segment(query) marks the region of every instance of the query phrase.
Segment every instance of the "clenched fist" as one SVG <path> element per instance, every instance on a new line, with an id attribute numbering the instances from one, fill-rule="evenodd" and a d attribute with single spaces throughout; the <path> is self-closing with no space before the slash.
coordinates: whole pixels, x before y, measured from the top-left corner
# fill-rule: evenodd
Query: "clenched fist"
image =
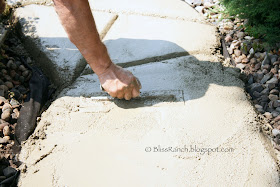
<path id="1" fill-rule="evenodd" d="M 100 81 L 101 85 L 105 91 L 113 97 L 115 97 L 119 99 L 124 99 L 129 100 L 132 98 L 138 97 L 140 93 L 141 85 L 140 81 L 129 71 L 125 70 L 122 68 L 112 63 L 108 69 L 105 72 L 98 76 Z"/>

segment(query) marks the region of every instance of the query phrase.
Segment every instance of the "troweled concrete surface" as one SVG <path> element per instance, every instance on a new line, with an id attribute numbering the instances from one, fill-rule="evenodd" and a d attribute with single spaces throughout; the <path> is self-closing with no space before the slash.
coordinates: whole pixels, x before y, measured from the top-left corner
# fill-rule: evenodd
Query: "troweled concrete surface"
<path id="1" fill-rule="evenodd" d="M 203 23 L 195 12 L 188 12 L 194 19 L 183 19 L 179 15 L 177 20 L 170 12 L 175 11 L 175 7 L 181 5 L 180 11 L 189 6 L 178 1 L 162 1 L 162 7 L 152 8 L 161 1 L 155 0 L 149 1 L 151 6 L 147 6 L 147 1 L 134 1 L 135 5 L 131 2 L 123 5 L 128 11 L 121 10 L 121 1 L 96 1 L 96 8 L 105 6 L 98 11 L 118 13 L 119 18 L 114 23 L 104 39 L 111 57 L 119 63 L 138 62 L 130 64 L 127 69 L 133 72 L 140 80 L 142 84 L 141 97 L 130 101 L 123 101 L 111 98 L 105 93 L 100 91 L 98 79 L 95 74 L 82 75 L 76 79 L 72 85 L 65 88 L 47 110 L 42 115 L 34 134 L 24 143 L 20 158 L 23 164 L 18 186 L 208 186 L 279 186 L 279 178 L 278 167 L 272 155 L 274 150 L 268 147 L 259 130 L 259 123 L 256 119 L 256 114 L 244 91 L 244 84 L 239 78 L 239 72 L 235 69 L 222 66 L 219 60 L 219 54 L 212 54 L 212 48 L 218 44 L 213 27 Z M 124 36 L 128 36 L 126 42 L 120 42 Z M 162 9 L 169 6 L 170 10 Z M 167 56 L 173 52 L 174 56 Z"/>
<path id="2" fill-rule="evenodd" d="M 155 17 L 159 17 L 175 19 L 179 19 L 193 21 L 202 21 L 205 19 L 199 13 L 186 3 L 182 1 L 178 0 L 89 0 L 91 6 L 93 10 L 108 12 L 111 12 L 119 14 L 133 14 L 150 16 Z"/>
<path id="3" fill-rule="evenodd" d="M 157 60 L 168 59 L 175 57 L 191 54 L 197 54 L 201 53 L 210 55 L 219 45 L 219 41 L 216 35 L 216 28 L 213 26 L 194 22 L 178 20 L 166 19 L 156 17 L 132 15 L 120 15 L 114 23 L 104 38 L 103 41 L 107 48 L 112 61 L 124 67 L 140 64 Z M 92 72 L 89 66 L 86 67 L 85 74 Z"/>
<path id="4" fill-rule="evenodd" d="M 27 48 L 35 60 L 48 75 L 53 82 L 58 86 L 66 84 L 72 81 L 79 75 L 86 65 L 86 62 L 74 44 L 72 44 L 63 28 L 53 7 L 38 5 L 30 5 L 16 9 L 15 13 L 16 19 L 18 19 L 21 26 L 21 31 Z M 108 13 L 94 12 L 97 28 L 101 37 L 103 37 L 113 22 L 117 17 L 116 15 Z"/>
<path id="5" fill-rule="evenodd" d="M 279 186 L 279 178 L 276 164 L 263 142 L 255 119 L 256 115 L 243 90 L 243 84 L 235 70 L 230 68 L 223 68 L 220 63 L 212 62 L 216 58 L 202 55 L 178 58 L 156 63 L 152 63 L 129 68 L 142 82 L 143 86 L 142 94 L 139 99 L 128 101 L 113 100 L 104 96 L 98 89 L 98 80 L 94 74 L 80 77 L 71 87 L 67 88 L 42 116 L 35 133 L 26 143 L 21 155 L 28 169 L 20 178 L 19 186 L 36 186 L 40 182 L 44 181 L 43 186 L 210 186 Z M 160 147 L 167 150 L 159 151 Z M 168 147 L 174 148 L 168 151 Z"/>

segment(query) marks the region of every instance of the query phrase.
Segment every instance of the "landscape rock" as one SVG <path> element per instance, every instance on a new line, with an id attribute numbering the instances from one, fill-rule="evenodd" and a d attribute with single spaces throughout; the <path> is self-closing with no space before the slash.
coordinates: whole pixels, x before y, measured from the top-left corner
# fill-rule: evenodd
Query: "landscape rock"
<path id="1" fill-rule="evenodd" d="M 260 83 L 263 84 L 267 82 L 273 75 L 272 73 L 269 73 L 265 75 L 264 76 L 261 80 Z"/>
<path id="2" fill-rule="evenodd" d="M 271 119 L 272 119 L 273 116 L 272 115 L 270 112 L 265 112 L 264 115 L 266 118 Z"/>
<path id="3" fill-rule="evenodd" d="M 263 66 L 267 64 L 269 65 L 270 64 L 270 60 L 267 54 L 266 54 L 264 59 L 261 64 Z"/>
<path id="4" fill-rule="evenodd" d="M 9 126 L 5 126 L 3 129 L 3 132 L 4 136 L 9 136 L 11 132 Z"/>
<path id="5" fill-rule="evenodd" d="M 239 32 L 238 31 L 237 36 L 239 39 L 243 39 L 245 37 L 245 33 L 243 32 Z"/>
<path id="6" fill-rule="evenodd" d="M 272 78 L 268 81 L 266 82 L 269 84 L 277 84 L 278 83 L 278 79 L 275 77 Z"/>
<path id="7" fill-rule="evenodd" d="M 236 50 L 235 48 L 234 53 L 238 58 L 241 54 L 241 51 L 237 49 Z"/>
<path id="8" fill-rule="evenodd" d="M 250 85 L 250 92 L 253 93 L 255 91 L 260 92 L 264 89 L 262 85 L 259 83 L 252 83 L 254 84 Z"/>
<path id="9" fill-rule="evenodd" d="M 275 136 L 276 136 L 280 135 L 280 130 L 276 129 L 273 129 L 272 131 L 272 135 Z"/>
<path id="10" fill-rule="evenodd" d="M 240 63 L 236 65 L 236 67 L 242 70 L 247 66 L 241 63 Z"/>

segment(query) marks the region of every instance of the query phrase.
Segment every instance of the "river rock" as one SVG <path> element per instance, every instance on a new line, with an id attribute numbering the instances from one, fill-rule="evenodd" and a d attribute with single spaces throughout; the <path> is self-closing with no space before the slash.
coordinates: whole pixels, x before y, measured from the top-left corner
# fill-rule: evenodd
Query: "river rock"
<path id="1" fill-rule="evenodd" d="M 266 83 L 269 79 L 272 79 L 270 78 L 274 75 L 272 73 L 268 73 L 265 75 L 264 76 L 261 80 L 260 83 L 262 84 Z"/>
<path id="2" fill-rule="evenodd" d="M 254 91 L 253 94 L 254 97 L 257 98 L 261 97 L 262 95 L 262 94 L 256 91 Z"/>
<path id="3" fill-rule="evenodd" d="M 279 93 L 280 92 L 276 89 L 272 89 L 269 93 L 271 94 L 278 95 Z"/>
<path id="4" fill-rule="evenodd" d="M 9 110 L 4 111 L 1 115 L 1 119 L 6 120 L 4 121 L 9 121 L 11 113 Z"/>
<path id="5" fill-rule="evenodd" d="M 254 93 L 253 92 L 255 91 L 260 92 L 264 89 L 262 85 L 259 83 L 252 83 L 254 84 L 250 85 L 250 92 Z"/>
<path id="6" fill-rule="evenodd" d="M 271 113 L 273 117 L 277 117 L 279 114 L 279 112 L 275 111 L 274 111 Z"/>
<path id="7" fill-rule="evenodd" d="M 278 79 L 275 77 L 271 78 L 268 82 L 267 80 L 267 83 L 276 84 L 278 83 Z"/>
<path id="8" fill-rule="evenodd" d="M 272 119 L 273 116 L 272 115 L 270 112 L 265 112 L 264 115 L 266 118 L 271 119 Z"/>
<path id="9" fill-rule="evenodd" d="M 247 66 L 241 63 L 240 63 L 236 65 L 236 67 L 242 70 Z"/>
<path id="10" fill-rule="evenodd" d="M 241 55 L 241 51 L 237 49 L 235 49 L 234 52 L 235 56 L 238 57 Z"/>
<path id="11" fill-rule="evenodd" d="M 0 138 L 0 144 L 5 144 L 9 142 L 9 140 L 2 138 Z"/>
<path id="12" fill-rule="evenodd" d="M 9 126 L 5 126 L 3 129 L 3 132 L 4 136 L 9 136 L 11 132 Z"/>
<path id="13" fill-rule="evenodd" d="M 270 88 L 269 90 L 269 88 L 265 88 L 261 93 L 261 94 L 266 95 L 270 94 L 269 93 Z"/>
<path id="14" fill-rule="evenodd" d="M 278 101 L 273 101 L 273 107 L 278 108 L 276 107 L 280 107 L 280 100 L 276 100 Z"/>
<path id="15" fill-rule="evenodd" d="M 233 38 L 229 35 L 227 35 L 225 38 L 226 43 L 227 42 L 229 42 L 233 41 Z"/>
<path id="16" fill-rule="evenodd" d="M 237 36 L 239 39 L 243 39 L 245 37 L 245 33 L 243 32 L 239 32 L 238 31 Z"/>
<path id="17" fill-rule="evenodd" d="M 272 131 L 272 135 L 275 136 L 280 135 L 280 130 L 278 129 L 273 129 Z"/>
<path id="18" fill-rule="evenodd" d="M 263 66 L 267 64 L 270 64 L 270 60 L 267 54 L 266 54 L 264 58 L 264 60 L 263 60 L 261 65 Z M 261 56 L 261 58 L 262 58 L 262 57 Z"/>

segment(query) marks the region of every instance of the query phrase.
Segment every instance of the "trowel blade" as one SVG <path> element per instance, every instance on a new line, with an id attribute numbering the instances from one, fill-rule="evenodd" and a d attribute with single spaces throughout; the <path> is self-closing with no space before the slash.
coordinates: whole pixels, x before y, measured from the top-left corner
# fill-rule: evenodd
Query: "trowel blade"
<path id="1" fill-rule="evenodd" d="M 159 100 L 163 102 L 176 102 L 183 101 L 184 103 L 184 95 L 182 90 L 153 90 L 151 91 L 145 91 L 141 92 L 139 97 L 131 99 L 130 101 L 146 101 L 151 100 L 149 101 L 155 100 Z M 105 92 L 97 92 L 92 94 L 91 99 L 95 100 L 104 101 L 110 101 L 115 100 L 124 101 L 114 98 L 113 98 L 108 94 Z"/>

